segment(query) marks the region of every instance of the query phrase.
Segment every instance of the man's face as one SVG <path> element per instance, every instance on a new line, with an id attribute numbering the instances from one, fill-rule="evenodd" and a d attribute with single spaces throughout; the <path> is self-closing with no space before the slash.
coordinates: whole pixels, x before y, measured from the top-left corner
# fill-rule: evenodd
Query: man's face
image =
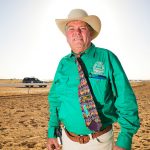
<path id="1" fill-rule="evenodd" d="M 66 35 L 67 41 L 69 44 L 74 53 L 78 54 L 79 53 L 85 50 L 89 47 L 91 43 L 92 37 L 91 31 L 86 23 L 82 21 L 72 21 L 68 23 L 66 27 Z"/>

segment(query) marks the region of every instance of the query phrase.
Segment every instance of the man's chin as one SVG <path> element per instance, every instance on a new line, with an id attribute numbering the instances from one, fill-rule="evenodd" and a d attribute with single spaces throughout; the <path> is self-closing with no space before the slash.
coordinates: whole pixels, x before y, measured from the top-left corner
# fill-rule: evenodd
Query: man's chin
<path id="1" fill-rule="evenodd" d="M 74 45 L 74 47 L 79 48 L 83 48 L 84 46 L 84 44 L 80 42 L 76 42 Z"/>

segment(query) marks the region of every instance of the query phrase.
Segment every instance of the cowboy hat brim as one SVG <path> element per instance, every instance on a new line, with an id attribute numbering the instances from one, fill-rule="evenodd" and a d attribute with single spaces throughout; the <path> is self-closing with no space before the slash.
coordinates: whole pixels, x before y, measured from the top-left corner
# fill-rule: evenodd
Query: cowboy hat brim
<path id="1" fill-rule="evenodd" d="M 93 34 L 92 39 L 96 38 L 98 35 L 100 31 L 101 27 L 101 22 L 99 18 L 97 16 L 93 15 L 89 15 L 89 16 L 77 18 L 67 19 L 56 19 L 55 21 L 57 25 L 61 32 L 65 35 L 66 30 L 65 26 L 66 28 L 67 23 L 70 23 L 68 22 L 78 20 L 83 21 L 90 25 L 93 29 Z"/>

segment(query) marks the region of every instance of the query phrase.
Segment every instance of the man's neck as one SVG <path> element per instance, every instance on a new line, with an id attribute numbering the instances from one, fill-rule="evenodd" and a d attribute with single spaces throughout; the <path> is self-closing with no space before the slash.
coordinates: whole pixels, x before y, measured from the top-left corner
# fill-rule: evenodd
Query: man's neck
<path id="1" fill-rule="evenodd" d="M 80 50 L 72 50 L 72 53 L 75 55 L 82 55 L 88 48 L 89 50 L 89 46 L 90 48 L 92 44 L 91 42 L 90 45 L 84 49 Z"/>

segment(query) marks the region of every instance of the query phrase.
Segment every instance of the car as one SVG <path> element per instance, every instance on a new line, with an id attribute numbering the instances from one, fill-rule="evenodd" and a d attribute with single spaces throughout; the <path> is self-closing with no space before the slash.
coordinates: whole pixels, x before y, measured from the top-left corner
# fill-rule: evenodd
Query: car
<path id="1" fill-rule="evenodd" d="M 23 79 L 23 83 L 44 83 L 44 82 L 39 80 L 39 79 L 32 77 L 26 77 Z"/>
<path id="2" fill-rule="evenodd" d="M 39 80 L 38 78 L 32 77 L 25 77 L 22 81 L 23 84 L 24 82 L 24 86 L 27 87 L 33 87 L 37 86 L 42 87 L 47 87 L 47 84 L 43 81 Z"/>

